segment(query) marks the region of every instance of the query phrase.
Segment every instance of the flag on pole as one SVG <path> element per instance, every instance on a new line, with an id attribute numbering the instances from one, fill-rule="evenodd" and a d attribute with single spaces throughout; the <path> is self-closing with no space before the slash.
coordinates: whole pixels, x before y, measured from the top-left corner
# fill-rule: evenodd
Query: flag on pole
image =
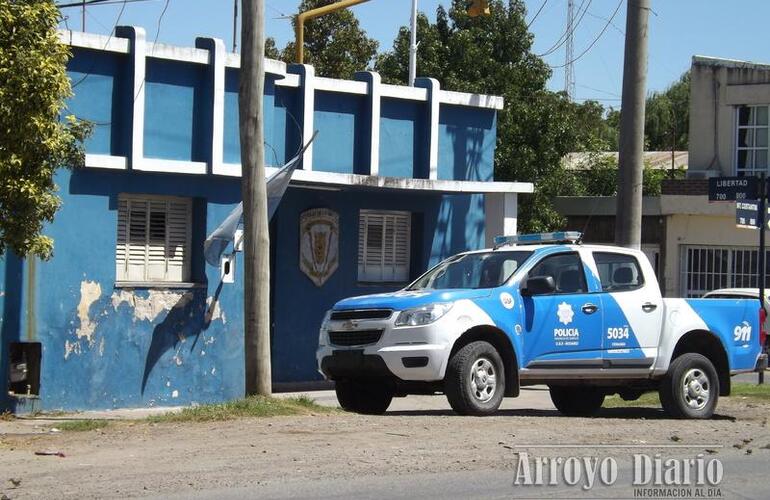
<path id="1" fill-rule="evenodd" d="M 207 262 L 212 266 L 219 267 L 221 255 L 230 243 L 234 241 L 236 232 L 241 223 L 243 212 L 243 204 L 241 201 L 227 217 L 206 239 L 204 243 L 204 255 Z M 299 153 L 278 170 L 268 177 L 266 184 L 268 211 L 268 221 L 272 218 L 289 184 L 294 170 L 303 157 L 304 153 L 317 135 L 317 130 Z"/>

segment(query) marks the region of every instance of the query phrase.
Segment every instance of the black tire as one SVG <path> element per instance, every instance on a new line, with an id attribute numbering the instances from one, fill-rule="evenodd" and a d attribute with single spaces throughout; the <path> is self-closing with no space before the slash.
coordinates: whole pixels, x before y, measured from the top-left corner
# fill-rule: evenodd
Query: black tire
<path id="1" fill-rule="evenodd" d="M 347 411 L 371 415 L 379 415 L 384 413 L 389 406 L 393 398 L 394 394 L 392 389 L 387 383 L 379 381 L 361 381 L 339 380 L 335 382 L 335 389 L 338 401 L 343 409 Z"/>
<path id="2" fill-rule="evenodd" d="M 586 417 L 595 415 L 601 407 L 605 398 L 605 394 L 601 389 L 592 387 L 566 386 L 549 386 L 550 394 L 551 399 L 554 405 L 563 415 L 577 417 Z"/>
<path id="3" fill-rule="evenodd" d="M 477 341 L 468 344 L 457 351 L 448 362 L 445 378 L 445 393 L 453 410 L 461 415 L 483 416 L 490 415 L 496 412 L 500 405 L 505 392 L 505 376 L 504 365 L 498 352 L 492 345 L 484 341 Z"/>
<path id="4" fill-rule="evenodd" d="M 712 417 L 717 404 L 720 388 L 718 375 L 711 361 L 703 355 L 695 353 L 686 353 L 674 359 L 660 385 L 659 392 L 662 407 L 667 414 L 674 418 L 705 419 Z"/>

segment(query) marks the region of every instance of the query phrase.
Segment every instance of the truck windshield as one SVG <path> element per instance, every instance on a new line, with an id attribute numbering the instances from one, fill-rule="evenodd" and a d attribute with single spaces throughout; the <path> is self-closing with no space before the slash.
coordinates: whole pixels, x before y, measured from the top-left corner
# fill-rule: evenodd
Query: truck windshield
<path id="1" fill-rule="evenodd" d="M 513 274 L 531 255 L 532 251 L 489 251 L 491 252 L 462 254 L 451 257 L 442 262 L 417 280 L 407 289 L 411 290 L 468 289 L 501 287 Z"/>

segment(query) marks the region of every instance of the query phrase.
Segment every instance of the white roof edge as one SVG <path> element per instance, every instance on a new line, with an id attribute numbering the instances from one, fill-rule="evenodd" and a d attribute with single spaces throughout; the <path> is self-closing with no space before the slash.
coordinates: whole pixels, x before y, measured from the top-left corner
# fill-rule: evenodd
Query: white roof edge
<path id="1" fill-rule="evenodd" d="M 456 105 L 477 107 L 498 110 L 502 110 L 504 106 L 504 98 L 499 96 L 480 94 L 465 93 L 445 90 L 440 90 L 439 97 L 441 103 Z"/>
<path id="2" fill-rule="evenodd" d="M 694 55 L 692 58 L 692 65 L 713 66 L 735 68 L 745 68 L 766 69 L 770 69 L 770 63 L 760 63 L 736 59 L 722 58 L 712 56 Z"/>
<path id="3" fill-rule="evenodd" d="M 109 36 L 92 33 L 60 29 L 58 32 L 60 41 L 70 46 L 121 53 L 128 53 L 130 49 L 128 39 L 115 36 Z M 208 50 L 195 47 L 180 46 L 162 43 L 147 42 L 147 57 L 189 62 L 200 64 L 209 64 Z M 503 97 L 491 95 L 466 93 L 444 90 L 439 90 L 438 99 L 441 104 L 455 105 L 500 110 L 505 106 Z M 316 86 L 317 90 L 333 91 L 360 95 L 368 91 L 368 84 L 362 81 L 317 77 Z M 406 100 L 427 101 L 427 89 L 423 88 L 381 84 L 381 96 Z M 282 76 L 287 79 L 287 64 L 281 61 L 265 58 L 265 72 Z M 240 68 L 240 54 L 227 52 L 225 56 L 225 67 Z M 282 81 L 282 86 L 299 86 L 299 78 L 294 77 L 287 81 Z"/>
<path id="4" fill-rule="evenodd" d="M 70 30 L 57 29 L 60 41 L 64 44 L 76 47 L 106 51 L 121 53 L 129 53 L 129 41 L 125 38 L 88 33 Z"/>
<path id="5" fill-rule="evenodd" d="M 291 182 L 303 184 L 313 184 L 330 187 L 350 187 L 373 188 L 415 191 L 426 191 L 450 193 L 526 193 L 533 193 L 535 184 L 527 182 L 464 181 L 448 180 L 438 180 L 374 176 L 317 171 L 294 170 Z M 267 167 L 268 174 L 278 170 L 274 167 Z"/>

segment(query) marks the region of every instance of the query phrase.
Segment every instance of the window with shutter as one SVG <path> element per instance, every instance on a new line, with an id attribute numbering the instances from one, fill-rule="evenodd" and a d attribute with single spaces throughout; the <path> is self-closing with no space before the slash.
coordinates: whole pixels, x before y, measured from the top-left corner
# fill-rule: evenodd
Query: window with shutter
<path id="1" fill-rule="evenodd" d="M 191 214 L 191 200 L 185 198 L 150 196 L 120 195 L 118 211 L 118 229 L 116 251 L 116 280 L 126 282 L 186 282 L 190 280 L 189 249 Z"/>
<path id="2" fill-rule="evenodd" d="M 361 210 L 359 221 L 358 258 L 358 280 L 364 282 L 404 282 L 409 280 L 409 269 L 411 229 L 411 216 L 410 212 L 390 211 Z"/>

